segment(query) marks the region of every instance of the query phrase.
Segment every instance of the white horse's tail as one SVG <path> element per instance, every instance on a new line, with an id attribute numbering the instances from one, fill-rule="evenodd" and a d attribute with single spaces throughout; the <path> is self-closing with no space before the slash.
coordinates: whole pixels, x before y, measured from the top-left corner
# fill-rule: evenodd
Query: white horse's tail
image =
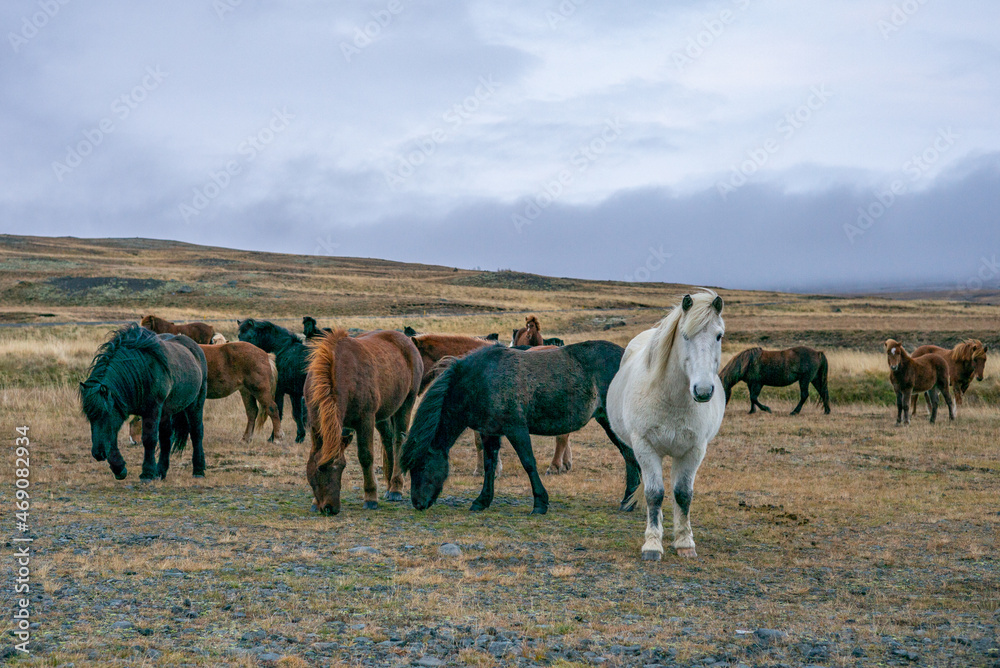
<path id="1" fill-rule="evenodd" d="M 645 509 L 646 505 L 645 489 L 644 482 L 640 476 L 639 485 L 628 499 L 627 504 L 633 507 L 639 506 Z"/>

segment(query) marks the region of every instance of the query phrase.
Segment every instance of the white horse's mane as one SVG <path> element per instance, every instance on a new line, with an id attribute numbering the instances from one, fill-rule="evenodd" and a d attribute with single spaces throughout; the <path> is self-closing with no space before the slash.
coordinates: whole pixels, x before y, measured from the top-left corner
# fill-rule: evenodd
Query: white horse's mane
<path id="1" fill-rule="evenodd" d="M 655 328 L 649 330 L 648 338 L 644 337 L 647 368 L 655 378 L 661 377 L 665 372 L 675 341 L 678 330 L 684 335 L 691 337 L 706 327 L 719 316 L 712 304 L 718 295 L 710 289 L 706 289 L 691 296 L 693 303 L 690 309 L 685 313 L 680 304 L 675 305 L 669 314 L 665 316 Z"/>

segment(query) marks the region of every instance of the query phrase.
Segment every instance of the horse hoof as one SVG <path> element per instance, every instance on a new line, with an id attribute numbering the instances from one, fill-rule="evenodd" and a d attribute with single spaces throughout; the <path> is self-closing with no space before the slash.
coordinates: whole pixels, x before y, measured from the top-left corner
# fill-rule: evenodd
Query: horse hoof
<path id="1" fill-rule="evenodd" d="M 310 511 L 314 513 L 319 511 L 318 507 L 314 502 L 311 506 Z"/>
<path id="2" fill-rule="evenodd" d="M 532 515 L 543 515 L 547 513 L 547 506 L 535 506 L 531 512 Z"/>
<path id="3" fill-rule="evenodd" d="M 645 561 L 660 561 L 662 558 L 662 553 L 658 551 L 654 550 L 642 550 L 642 559 Z"/>
<path id="4" fill-rule="evenodd" d="M 117 480 L 122 480 L 126 478 L 128 474 L 127 469 L 128 468 L 123 468 L 120 472 L 116 473 L 113 472 L 114 476 Z"/>
<path id="5" fill-rule="evenodd" d="M 677 548 L 677 555 L 683 558 L 694 558 L 698 556 L 694 547 L 688 548 Z"/>
<path id="6" fill-rule="evenodd" d="M 156 478 L 153 476 L 146 476 L 140 475 L 140 481 L 145 483 L 149 483 L 153 482 Z"/>
<path id="7" fill-rule="evenodd" d="M 546 476 L 550 475 L 554 475 L 560 473 L 560 471 L 557 467 L 550 466 L 546 469 L 545 474 Z"/>
<path id="8" fill-rule="evenodd" d="M 299 437 L 298 435 L 295 439 L 295 443 L 300 443 L 304 442 L 305 438 L 304 434 L 303 436 Z"/>
<path id="9" fill-rule="evenodd" d="M 404 501 L 402 493 L 398 492 L 388 492 L 384 495 L 386 500 L 392 502 L 400 502 Z"/>
<path id="10" fill-rule="evenodd" d="M 478 502 L 474 502 L 470 508 L 470 512 L 481 512 L 485 510 L 487 506 L 484 505 Z"/>
<path id="11" fill-rule="evenodd" d="M 373 510 L 378 508 L 378 505 L 376 501 L 365 501 L 363 505 L 363 508 L 367 510 Z"/>
<path id="12" fill-rule="evenodd" d="M 630 512 L 634 511 L 636 507 L 636 503 L 630 503 L 627 501 L 623 501 L 620 505 L 620 511 L 626 512 Z"/>

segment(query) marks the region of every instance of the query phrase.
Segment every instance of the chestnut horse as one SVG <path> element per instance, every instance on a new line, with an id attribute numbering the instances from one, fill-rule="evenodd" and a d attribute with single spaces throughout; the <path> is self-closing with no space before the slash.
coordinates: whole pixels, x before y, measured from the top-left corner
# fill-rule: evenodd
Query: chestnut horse
<path id="1" fill-rule="evenodd" d="M 931 406 L 930 422 L 935 423 L 938 406 L 938 391 L 944 396 L 948 406 L 950 419 L 954 421 L 955 413 L 954 401 L 949 390 L 949 365 L 944 357 L 935 353 L 931 353 L 915 358 L 908 354 L 902 344 L 893 339 L 887 339 L 884 345 L 890 370 L 890 379 L 896 394 L 897 416 L 897 425 L 910 423 L 909 409 L 912 393 L 926 392 Z"/>
<path id="2" fill-rule="evenodd" d="M 759 402 L 758 397 L 763 386 L 784 387 L 798 381 L 800 388 L 800 401 L 790 414 L 797 415 L 808 399 L 810 382 L 815 387 L 823 403 L 825 413 L 830 414 L 828 383 L 828 363 L 824 353 L 807 347 L 800 346 L 778 351 L 767 351 L 757 347 L 750 348 L 739 353 L 731 359 L 719 374 L 723 385 L 727 405 L 730 398 L 732 387 L 742 380 L 747 383 L 751 405 L 749 413 L 753 414 L 757 407 L 766 412 L 771 412 L 770 408 Z"/>
<path id="3" fill-rule="evenodd" d="M 305 388 L 305 399 L 312 442 L 306 473 L 314 494 L 316 508 L 324 514 L 339 514 L 342 475 L 346 464 L 345 452 L 350 440 L 350 429 L 356 434 L 359 458 L 364 476 L 364 509 L 377 509 L 377 485 L 374 475 L 374 429 L 378 429 L 383 444 L 383 469 L 388 487 L 386 500 L 402 501 L 402 470 L 400 466 L 400 450 L 423 374 L 423 366 L 420 355 L 410 338 L 397 331 L 372 331 L 353 338 L 344 330 L 339 329 L 311 342 Z"/>
<path id="4" fill-rule="evenodd" d="M 183 334 L 200 344 L 210 344 L 215 334 L 215 330 L 212 326 L 202 322 L 196 322 L 178 325 L 149 313 L 141 319 L 140 325 L 158 334 Z"/>
<path id="5" fill-rule="evenodd" d="M 273 357 L 250 343 L 238 342 L 210 345 L 198 344 L 205 355 L 208 370 L 207 399 L 219 399 L 227 397 L 238 391 L 243 401 L 247 422 L 241 441 L 245 443 L 251 442 L 255 429 L 260 429 L 269 416 L 272 423 L 272 431 L 268 442 L 280 441 L 282 437 L 280 419 L 274 398 L 277 381 L 277 370 Z M 142 431 L 141 419 L 134 417 L 130 424 L 130 438 L 133 443 L 140 441 Z"/>
<path id="6" fill-rule="evenodd" d="M 940 354 L 949 364 L 949 371 L 951 387 L 957 405 L 961 405 L 963 401 L 963 396 L 974 378 L 979 381 L 983 381 L 988 349 L 979 339 L 968 339 L 956 345 L 952 350 L 933 345 L 920 346 L 914 350 L 911 357 L 918 357 L 931 353 Z M 915 414 L 919 395 L 913 395 L 911 401 L 911 412 Z"/>
<path id="7" fill-rule="evenodd" d="M 435 334 L 422 334 L 411 338 L 421 355 L 424 366 L 424 372 L 420 389 L 421 394 L 452 361 L 480 348 L 497 345 L 495 340 L 459 335 Z M 569 446 L 569 434 L 556 436 L 556 447 L 553 459 L 546 471 L 546 475 L 567 472 L 572 468 L 572 456 Z M 482 475 L 485 470 L 484 466 L 482 438 L 478 431 L 473 433 L 477 452 L 477 465 L 473 475 Z M 558 346 L 547 345 L 528 350 L 548 350 Z M 497 465 L 497 473 L 502 472 L 502 465 L 498 456 Z"/>
<path id="8" fill-rule="evenodd" d="M 540 325 L 538 319 L 535 315 L 530 315 L 526 317 L 526 323 L 525 327 L 515 330 L 512 337 L 511 347 L 520 346 L 539 346 L 544 345 L 544 340 L 540 331 Z"/>

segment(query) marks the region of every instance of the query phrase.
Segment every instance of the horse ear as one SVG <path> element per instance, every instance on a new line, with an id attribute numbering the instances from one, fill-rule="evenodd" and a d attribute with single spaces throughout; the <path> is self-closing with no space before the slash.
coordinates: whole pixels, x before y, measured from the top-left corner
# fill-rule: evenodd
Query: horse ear
<path id="1" fill-rule="evenodd" d="M 688 294 L 683 297 L 682 302 L 682 308 L 685 313 L 691 308 L 693 304 L 693 300 L 690 294 Z"/>
<path id="2" fill-rule="evenodd" d="M 723 309 L 723 301 L 721 297 L 717 295 L 712 302 L 712 306 L 720 316 Z"/>

